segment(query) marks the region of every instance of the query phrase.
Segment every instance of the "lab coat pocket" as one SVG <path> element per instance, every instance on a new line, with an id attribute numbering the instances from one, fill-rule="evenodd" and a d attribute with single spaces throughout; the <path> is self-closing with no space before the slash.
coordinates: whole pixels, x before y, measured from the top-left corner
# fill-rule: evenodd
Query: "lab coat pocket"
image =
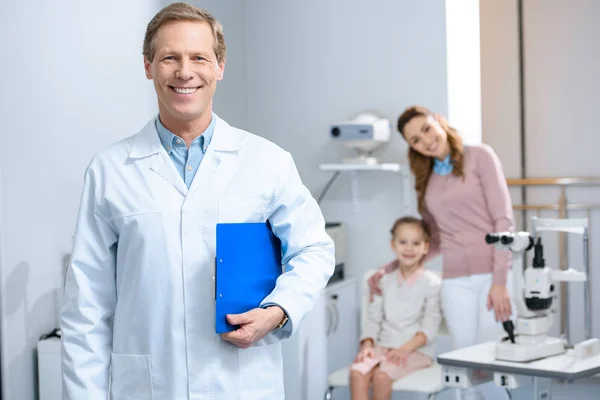
<path id="1" fill-rule="evenodd" d="M 283 378 L 282 372 L 283 368 L 281 342 L 269 345 L 261 346 L 255 346 L 245 349 L 239 349 L 238 354 L 240 377 L 240 382 L 242 382 L 242 392 L 249 396 L 246 398 L 270 400 L 282 399 L 284 395 Z"/>
<path id="2" fill-rule="evenodd" d="M 152 383 L 150 355 L 140 355 L 116 353 L 111 353 L 111 400 L 154 400 Z"/>

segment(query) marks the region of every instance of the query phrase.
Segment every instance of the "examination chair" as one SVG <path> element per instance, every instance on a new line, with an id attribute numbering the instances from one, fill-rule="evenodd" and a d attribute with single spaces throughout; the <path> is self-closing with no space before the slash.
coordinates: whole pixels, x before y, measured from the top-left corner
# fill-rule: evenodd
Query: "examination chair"
<path id="1" fill-rule="evenodd" d="M 445 390 L 443 383 L 443 370 L 441 366 L 435 362 L 428 368 L 416 371 L 401 379 L 394 382 L 393 387 L 393 392 L 410 392 L 428 394 L 427 400 L 434 400 L 437 394 Z M 326 400 L 331 400 L 334 388 L 349 387 L 349 366 L 340 369 L 329 375 L 327 380 L 328 386 L 324 398 Z M 361 303 L 361 323 L 366 317 L 366 312 L 369 294 L 368 279 L 377 270 L 367 270 L 363 277 L 363 283 Z M 438 335 L 447 335 L 448 333 L 444 320 L 442 322 Z"/>

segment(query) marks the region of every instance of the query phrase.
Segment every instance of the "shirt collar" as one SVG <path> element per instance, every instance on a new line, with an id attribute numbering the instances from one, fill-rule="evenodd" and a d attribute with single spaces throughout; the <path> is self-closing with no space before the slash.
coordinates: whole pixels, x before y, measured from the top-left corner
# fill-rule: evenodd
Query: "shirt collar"
<path id="1" fill-rule="evenodd" d="M 405 283 L 409 286 L 411 286 L 420 279 L 423 275 L 424 274 L 423 267 L 420 267 L 415 271 L 406 279 L 404 278 L 400 269 L 401 268 L 398 268 L 397 273 L 397 281 L 399 285 Z"/>
<path id="2" fill-rule="evenodd" d="M 156 128 L 161 142 L 168 154 L 171 154 L 173 148 L 176 143 L 177 139 L 181 139 L 165 127 L 160 120 L 160 118 L 156 118 Z M 192 142 L 191 147 L 197 146 L 201 147 L 202 153 L 205 153 L 211 141 L 214 131 L 216 123 L 216 118 L 213 112 L 211 117 L 211 121 L 207 129 Z"/>
<path id="3" fill-rule="evenodd" d="M 447 175 L 452 172 L 453 168 L 452 162 L 450 156 L 450 154 L 448 154 L 443 161 L 436 158 L 434 158 L 434 166 L 433 168 L 435 173 L 439 175 Z"/>

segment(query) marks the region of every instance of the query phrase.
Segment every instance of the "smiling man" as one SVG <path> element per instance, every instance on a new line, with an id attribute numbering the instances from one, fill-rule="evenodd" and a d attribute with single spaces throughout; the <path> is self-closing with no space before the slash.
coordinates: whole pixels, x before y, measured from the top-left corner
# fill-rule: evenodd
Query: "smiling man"
<path id="1" fill-rule="evenodd" d="M 174 3 L 162 9 L 148 25 L 143 50 L 146 77 L 154 82 L 160 112 L 140 132 L 96 154 L 86 171 L 71 262 L 68 271 L 61 322 L 62 344 L 63 399 L 226 399 L 259 400 L 284 398 L 281 341 L 294 333 L 334 271 L 333 243 L 324 230 L 325 225 L 319 207 L 301 181 L 291 155 L 269 141 L 229 125 L 212 111 L 212 101 L 218 81 L 223 78 L 226 56 L 222 27 L 208 12 L 184 3 Z M 216 224 L 220 222 L 268 222 L 281 241 L 284 270 L 274 289 L 256 309 L 227 318 L 238 330 L 220 336 L 215 333 L 214 273 Z"/>

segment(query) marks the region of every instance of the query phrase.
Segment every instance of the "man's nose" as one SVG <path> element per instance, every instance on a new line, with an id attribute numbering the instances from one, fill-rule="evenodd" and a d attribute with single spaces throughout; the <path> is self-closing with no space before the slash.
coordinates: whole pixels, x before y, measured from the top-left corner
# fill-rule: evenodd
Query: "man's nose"
<path id="1" fill-rule="evenodd" d="M 180 64 L 176 74 L 176 77 L 183 80 L 188 80 L 192 77 L 192 73 L 190 63 L 184 60 L 180 63 Z"/>

